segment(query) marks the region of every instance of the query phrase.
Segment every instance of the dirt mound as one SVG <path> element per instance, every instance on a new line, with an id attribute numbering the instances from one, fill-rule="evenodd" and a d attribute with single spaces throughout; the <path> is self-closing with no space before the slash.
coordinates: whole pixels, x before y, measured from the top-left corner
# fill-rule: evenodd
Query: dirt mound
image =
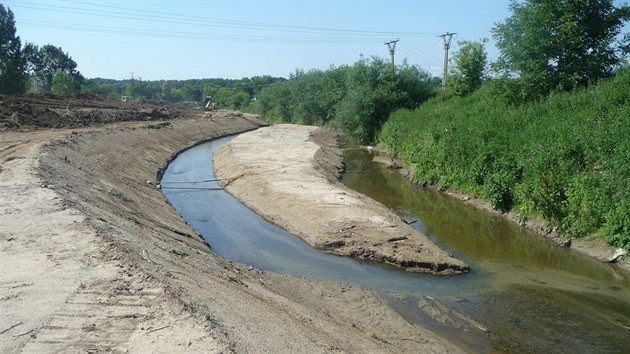
<path id="1" fill-rule="evenodd" d="M 183 116 L 189 111 L 183 108 L 162 102 L 131 101 L 125 102 L 113 100 L 103 96 L 85 93 L 72 96 L 62 96 L 50 94 L 29 94 L 20 96 L 0 95 L 0 131 L 11 130 L 31 130 L 41 128 L 70 128 L 126 121 L 175 119 Z"/>

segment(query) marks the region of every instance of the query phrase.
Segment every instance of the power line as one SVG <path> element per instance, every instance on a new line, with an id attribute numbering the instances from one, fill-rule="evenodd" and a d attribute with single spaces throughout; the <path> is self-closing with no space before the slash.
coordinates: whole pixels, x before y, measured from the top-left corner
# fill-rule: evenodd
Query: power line
<path id="1" fill-rule="evenodd" d="M 424 52 L 405 42 L 400 42 L 399 44 L 404 51 L 409 53 L 420 60 L 430 65 L 439 65 L 439 60 L 432 56 Z"/>
<path id="2" fill-rule="evenodd" d="M 46 21 L 28 20 L 23 20 L 18 23 L 22 26 L 68 30 L 72 31 L 126 35 L 165 38 L 163 37 L 189 39 L 214 40 L 265 42 L 300 43 L 367 43 L 374 42 L 374 39 L 370 37 L 309 37 L 287 36 L 234 35 L 235 34 L 212 34 L 196 32 L 184 32 L 153 30 L 148 30 L 132 28 L 69 24 Z"/>
<path id="3" fill-rule="evenodd" d="M 308 34 L 333 34 L 346 36 L 353 35 L 376 36 L 380 37 L 394 34 L 418 37 L 425 37 L 434 36 L 435 33 L 374 31 L 362 30 L 288 25 L 236 20 L 230 20 L 217 18 L 196 16 L 145 10 L 140 10 L 122 7 L 102 5 L 71 1 L 65 2 L 101 8 L 97 10 L 87 8 L 45 4 L 24 4 L 12 1 L 8 1 L 12 6 L 33 9 L 55 12 L 77 14 L 101 17 L 134 20 L 146 22 L 153 22 L 196 26 L 241 29 L 264 31 L 301 33 Z"/>

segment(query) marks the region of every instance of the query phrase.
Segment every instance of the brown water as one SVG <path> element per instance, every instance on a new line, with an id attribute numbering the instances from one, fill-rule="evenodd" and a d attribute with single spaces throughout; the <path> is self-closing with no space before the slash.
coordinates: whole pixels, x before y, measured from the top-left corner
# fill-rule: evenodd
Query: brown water
<path id="1" fill-rule="evenodd" d="M 164 194 L 190 225 L 210 243 L 215 252 L 231 260 L 275 272 L 311 278 L 349 282 L 375 289 L 383 294 L 398 311 L 411 322 L 417 322 L 471 351 L 480 352 L 494 351 L 559 353 L 630 352 L 630 276 L 613 266 L 601 263 L 566 249 L 561 249 L 544 239 L 533 235 L 500 218 L 472 208 L 439 193 L 412 188 L 399 174 L 371 161 L 371 157 L 366 151 L 355 149 L 346 150 L 347 172 L 342 179 L 344 183 L 398 211 L 401 216 L 418 219 L 414 226 L 473 267 L 469 275 L 444 277 L 404 272 L 318 251 L 296 237 L 267 222 L 224 191 L 214 189 L 216 182 L 192 185 L 208 189 L 177 189 L 186 181 L 192 182 L 212 179 L 212 153 L 227 140 L 222 139 L 197 146 L 180 154 L 168 167 L 161 181 Z M 490 331 L 486 334 L 479 332 L 477 323 Z"/>
<path id="2" fill-rule="evenodd" d="M 414 188 L 395 171 L 389 170 L 385 165 L 371 162 L 372 154 L 362 149 L 347 149 L 345 155 L 348 166 L 342 180 L 345 185 L 367 195 L 393 209 L 406 218 L 418 218 L 414 226 L 453 254 L 469 264 L 473 273 L 478 273 L 482 287 L 464 285 L 443 293 L 440 299 L 443 304 L 467 315 L 489 328 L 490 347 L 493 351 L 540 352 L 626 352 L 630 352 L 630 275 L 615 266 L 599 262 L 569 249 L 560 248 L 551 242 L 499 217 L 476 209 L 435 191 Z M 407 299 L 397 306 L 404 311 L 417 312 L 418 304 Z"/>

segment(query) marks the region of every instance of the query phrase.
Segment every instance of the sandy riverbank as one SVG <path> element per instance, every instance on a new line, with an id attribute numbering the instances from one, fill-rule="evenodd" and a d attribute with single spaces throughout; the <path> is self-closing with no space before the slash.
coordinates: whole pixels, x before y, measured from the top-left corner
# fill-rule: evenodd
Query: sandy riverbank
<path id="1" fill-rule="evenodd" d="M 201 140 L 258 128 L 264 124 L 255 118 L 231 114 L 201 115 L 183 120 L 155 122 L 130 122 L 71 130 L 0 131 L 0 266 L 3 270 L 0 285 L 0 351 L 5 352 L 247 352 L 456 352 L 460 349 L 419 326 L 410 324 L 371 291 L 339 283 L 312 281 L 269 273 L 232 263 L 212 253 L 207 246 L 168 204 L 155 185 L 155 174 L 176 152 Z"/>
<path id="2" fill-rule="evenodd" d="M 341 151 L 336 141 L 337 135 L 332 131 L 309 126 L 276 125 L 239 135 L 229 142 L 215 154 L 214 163 L 215 175 L 226 182 L 226 190 L 259 214 L 303 239 L 313 246 L 336 254 L 395 265 L 410 271 L 443 274 L 454 274 L 469 271 L 468 266 L 449 255 L 383 205 L 348 188 L 336 180 L 335 173 L 341 169 Z"/>

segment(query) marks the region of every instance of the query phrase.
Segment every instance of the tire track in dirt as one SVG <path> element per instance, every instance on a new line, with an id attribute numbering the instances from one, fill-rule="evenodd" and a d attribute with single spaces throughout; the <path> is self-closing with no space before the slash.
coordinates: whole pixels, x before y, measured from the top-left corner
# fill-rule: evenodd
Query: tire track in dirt
<path id="1" fill-rule="evenodd" d="M 223 350 L 200 324 L 164 295 L 164 290 L 149 277 L 115 260 L 108 246 L 98 239 L 79 211 L 66 206 L 55 192 L 42 186 L 42 182 L 36 175 L 40 144 L 27 142 L 19 143 L 0 141 L 0 146 L 11 146 L 2 150 L 5 158 L 0 173 L 0 200 L 4 201 L 0 211 L 0 268 L 3 272 L 0 284 L 0 352 L 40 353 L 45 352 L 72 352 L 137 351 L 171 350 L 180 352 L 187 348 L 189 352 Z"/>

